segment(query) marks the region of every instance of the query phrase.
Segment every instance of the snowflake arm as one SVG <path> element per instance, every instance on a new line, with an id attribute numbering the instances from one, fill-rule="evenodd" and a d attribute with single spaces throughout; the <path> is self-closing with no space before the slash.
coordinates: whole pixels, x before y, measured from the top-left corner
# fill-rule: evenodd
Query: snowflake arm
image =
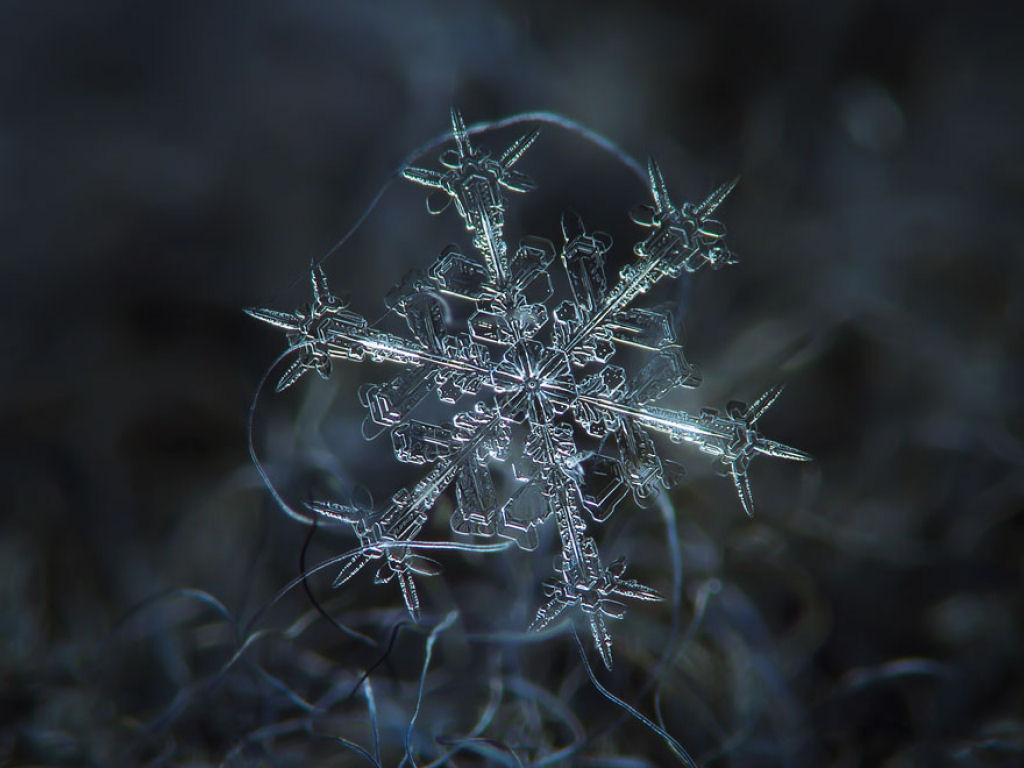
<path id="1" fill-rule="evenodd" d="M 422 529 L 441 494 L 463 473 L 469 472 L 489 457 L 502 456 L 508 442 L 500 416 L 479 405 L 474 411 L 457 415 L 453 428 L 444 434 L 447 440 L 436 438 L 445 444 L 445 457 L 411 490 L 403 489 L 393 495 L 388 505 L 380 512 L 362 509 L 355 505 L 316 500 L 308 505 L 311 510 L 332 519 L 352 525 L 361 546 L 361 552 L 346 564 L 335 579 L 334 586 L 341 586 L 373 560 L 384 560 L 373 580 L 382 585 L 397 577 L 408 611 L 415 621 L 419 620 L 419 601 L 411 574 L 434 575 L 440 571 L 430 565 L 433 561 L 413 555 L 408 547 L 402 547 L 400 543 L 412 541 Z M 428 460 L 427 453 L 413 454 L 417 458 L 412 463 L 424 463 Z M 432 458 L 439 459 L 441 454 L 434 453 Z"/>
<path id="2" fill-rule="evenodd" d="M 789 460 L 805 462 L 812 459 L 805 452 L 763 437 L 755 427 L 757 421 L 777 398 L 783 389 L 777 385 L 766 392 L 750 406 L 735 401 L 728 404 L 724 415 L 711 408 L 702 409 L 700 415 L 695 417 L 683 411 L 650 406 L 640 406 L 597 396 L 580 395 L 580 400 L 596 410 L 610 413 L 666 435 L 675 443 L 687 442 L 695 445 L 701 452 L 718 458 L 732 478 L 745 512 L 752 517 L 754 508 L 747 473 L 751 459 L 758 454 Z"/>
<path id="3" fill-rule="evenodd" d="M 498 159 L 473 148 L 461 113 L 454 109 L 451 113 L 452 133 L 457 148 L 441 154 L 441 162 L 447 172 L 411 167 L 402 170 L 405 178 L 435 190 L 427 199 L 428 210 L 434 214 L 442 213 L 453 201 L 468 230 L 474 233 L 473 244 L 483 256 L 491 283 L 500 289 L 505 286 L 509 278 L 507 247 L 503 239 L 504 211 L 501 189 L 524 193 L 536 188 L 531 180 L 513 167 L 536 139 L 539 131 L 535 130 L 514 142 Z"/>

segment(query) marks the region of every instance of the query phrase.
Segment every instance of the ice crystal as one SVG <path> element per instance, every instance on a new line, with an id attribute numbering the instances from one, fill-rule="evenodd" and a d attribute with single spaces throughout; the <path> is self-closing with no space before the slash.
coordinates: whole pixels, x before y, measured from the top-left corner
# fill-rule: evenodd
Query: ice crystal
<path id="1" fill-rule="evenodd" d="M 731 477 L 745 512 L 754 513 L 747 466 L 758 453 L 803 462 L 807 454 L 761 436 L 756 423 L 779 395 L 780 387 L 772 388 L 750 405 L 731 401 L 723 412 L 705 408 L 697 415 L 653 404 L 673 388 L 699 386 L 700 376 L 684 356 L 668 311 L 632 306 L 659 281 L 737 263 L 724 241 L 725 227 L 712 216 L 736 182 L 723 185 L 698 204 L 673 204 L 657 163 L 648 162 L 652 201 L 631 212 L 633 221 L 648 231 L 633 249 L 635 255 L 610 287 L 604 260 L 612 245 L 609 235 L 587 232 L 576 215 L 562 216 L 563 243 L 559 253 L 548 239 L 526 236 L 511 250 L 505 238 L 506 192 L 527 192 L 535 186 L 516 166 L 539 132 L 524 134 L 497 158 L 473 146 L 460 113 L 451 112 L 455 147 L 441 154 L 442 170 L 407 166 L 404 178 L 429 188 L 428 211 L 438 215 L 452 204 L 472 236 L 473 253 L 449 245 L 426 271 L 412 271 L 391 290 L 385 303 L 406 320 L 408 336 L 378 330 L 331 293 L 321 266 L 312 268 L 313 303 L 293 313 L 251 308 L 250 315 L 283 329 L 299 355 L 277 383 L 280 392 L 311 370 L 328 378 L 334 360 L 387 362 L 404 368 L 392 381 L 364 387 L 359 396 L 372 422 L 389 432 L 396 460 L 432 467 L 418 483 L 395 493 L 380 510 L 354 504 L 319 500 L 308 505 L 314 512 L 352 526 L 362 546 L 358 555 L 346 562 L 333 584 L 339 587 L 376 560 L 376 583 L 397 581 L 409 613 L 418 620 L 419 600 L 413 576 L 437 573 L 436 564 L 402 544 L 417 538 L 442 494 L 454 485 L 455 506 L 449 521 L 454 533 L 512 539 L 526 550 L 537 547 L 537 527 L 553 516 L 561 548 L 531 629 L 541 630 L 574 606 L 583 612 L 605 666 L 612 667 L 612 641 L 604 619 L 624 617 L 626 599 L 659 600 L 659 593 L 625 576 L 625 559 L 603 565 L 587 521 L 604 522 L 626 495 L 643 505 L 680 479 L 683 469 L 660 454 L 651 433 L 659 433 L 717 458 Z M 413 418 L 414 411 L 432 391 L 440 401 L 453 404 L 484 393 L 442 425 Z M 501 499 L 492 473 L 493 463 L 512 461 L 516 488 Z M 611 362 L 621 347 L 641 349 L 649 358 L 634 374 Z M 467 328 L 454 331 L 446 320 L 447 300 L 469 302 Z M 551 309 L 553 265 L 559 261 L 571 295 Z M 584 433 L 601 442 L 598 451 L 582 451 L 576 442 Z"/>

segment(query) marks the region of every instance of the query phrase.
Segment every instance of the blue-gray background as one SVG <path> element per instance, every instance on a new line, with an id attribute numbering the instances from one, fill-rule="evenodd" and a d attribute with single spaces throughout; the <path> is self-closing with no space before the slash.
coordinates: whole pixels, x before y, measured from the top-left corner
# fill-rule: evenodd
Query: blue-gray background
<path id="1" fill-rule="evenodd" d="M 808 605 L 791 606 L 794 578 L 813 593 L 815 629 L 783 675 L 802 741 L 788 756 L 797 763 L 1011 765 L 1024 750 L 1024 455 L 1021 406 L 1024 311 L 1020 222 L 1024 192 L 1024 83 L 1018 15 L 1002 5 L 934 2 L 542 4 L 486 2 L 37 2 L 0 2 L 0 365 L 3 369 L 0 564 L 0 764 L 119 764 L 128 746 L 124 718 L 153 716 L 183 684 L 170 662 L 119 673 L 108 633 L 131 606 L 167 587 L 200 586 L 242 613 L 296 573 L 303 532 L 275 515 L 249 466 L 245 438 L 248 398 L 282 340 L 240 313 L 252 303 L 290 307 L 305 299 L 304 270 L 345 232 L 409 149 L 445 130 L 451 104 L 474 123 L 526 110 L 554 110 L 603 133 L 634 155 L 656 154 L 678 199 L 692 199 L 739 172 L 743 182 L 722 212 L 742 265 L 700 278 L 676 299 L 687 327 L 689 356 L 706 372 L 707 398 L 750 397 L 781 379 L 790 386 L 768 421 L 773 434 L 816 455 L 812 469 L 755 465 L 760 517 L 744 521 L 724 481 L 704 477 L 700 461 L 684 454 L 696 488 L 677 498 L 680 522 L 692 517 L 714 561 L 693 568 L 743 587 L 780 638 Z M 543 186 L 522 214 L 553 238 L 561 205 L 575 205 L 629 248 L 625 209 L 645 193 L 627 172 L 552 126 L 522 165 Z M 370 316 L 391 281 L 431 258 L 448 235 L 424 213 L 418 190 L 394 188 L 357 236 L 325 264 L 333 285 Z M 269 405 L 260 439 L 284 463 L 292 446 L 319 456 L 297 433 L 325 423 L 333 465 L 370 484 L 391 479 L 360 445 L 355 412 L 324 416 L 295 397 Z M 179 754 L 216 762 L 245 728 L 223 724 L 179 732 Z M 782 760 L 733 746 L 721 760 L 742 766 Z M 396 595 L 365 580 L 363 600 L 393 604 Z M 697 730 L 712 755 L 717 736 Z"/>

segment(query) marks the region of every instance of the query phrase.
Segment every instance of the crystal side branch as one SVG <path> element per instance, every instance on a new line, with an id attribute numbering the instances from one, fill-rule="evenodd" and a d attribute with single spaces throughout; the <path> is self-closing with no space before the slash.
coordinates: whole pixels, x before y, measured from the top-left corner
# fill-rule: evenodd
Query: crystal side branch
<path id="1" fill-rule="evenodd" d="M 427 270 L 408 273 L 386 297 L 386 305 L 406 320 L 408 336 L 375 329 L 330 292 L 322 268 L 312 268 L 313 303 L 291 314 L 270 309 L 248 309 L 249 315 L 283 329 L 299 354 L 276 386 L 283 391 L 310 370 L 328 378 L 334 360 L 384 362 L 402 367 L 395 379 L 359 391 L 370 421 L 389 433 L 397 460 L 431 467 L 419 482 L 394 494 L 382 509 L 364 509 L 352 503 L 319 500 L 308 505 L 313 512 L 351 525 L 363 547 L 362 554 L 347 562 L 333 583 L 339 587 L 376 560 L 376 583 L 397 581 L 410 614 L 418 620 L 419 600 L 413 576 L 437 574 L 437 564 L 401 545 L 418 537 L 441 495 L 453 486 L 456 504 L 449 523 L 455 534 L 511 538 L 526 550 L 537 547 L 537 527 L 553 516 L 561 549 L 531 629 L 540 631 L 573 607 L 582 610 L 605 666 L 612 666 L 612 642 L 605 618 L 622 619 L 625 599 L 660 600 L 659 593 L 625 576 L 625 559 L 602 565 L 595 540 L 587 534 L 588 520 L 603 522 L 627 495 L 642 506 L 683 477 L 683 468 L 658 454 L 653 432 L 717 458 L 731 477 L 747 515 L 754 514 L 747 466 L 759 454 L 803 462 L 809 455 L 761 436 L 756 423 L 782 391 L 775 386 L 750 405 L 731 401 L 723 413 L 704 408 L 697 416 L 653 404 L 673 388 L 699 386 L 700 376 L 684 356 L 668 312 L 631 305 L 660 281 L 737 263 L 724 241 L 725 229 L 712 215 L 736 183 L 723 185 L 698 204 L 674 205 L 657 163 L 648 164 L 652 201 L 631 212 L 633 221 L 648 231 L 633 249 L 635 255 L 610 286 L 603 262 L 613 243 L 608 235 L 587 232 L 577 216 L 563 215 L 561 250 L 543 238 L 525 236 L 513 251 L 504 237 L 506 193 L 533 190 L 533 182 L 515 167 L 539 132 L 524 134 L 497 158 L 473 146 L 460 113 L 452 111 L 454 146 L 440 155 L 442 170 L 408 167 L 403 176 L 430 189 L 427 210 L 438 215 L 453 203 L 472 238 L 472 253 L 448 246 Z M 413 411 L 431 394 L 451 405 L 481 394 L 444 425 L 413 418 Z M 648 361 L 633 375 L 610 361 L 623 346 L 646 352 Z M 507 460 L 513 464 L 515 486 L 507 499 L 501 499 L 490 466 Z M 559 261 L 571 296 L 550 309 L 552 266 Z M 453 331 L 445 320 L 448 301 L 468 302 L 467 328 Z M 601 442 L 598 451 L 581 451 L 576 438 L 584 433 Z"/>

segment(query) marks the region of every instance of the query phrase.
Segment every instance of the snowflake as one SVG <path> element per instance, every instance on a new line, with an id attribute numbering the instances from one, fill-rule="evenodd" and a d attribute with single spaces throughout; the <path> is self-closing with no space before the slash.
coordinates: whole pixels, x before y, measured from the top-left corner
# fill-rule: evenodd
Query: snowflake
<path id="1" fill-rule="evenodd" d="M 419 482 L 394 494 L 381 510 L 325 500 L 308 504 L 315 513 L 352 525 L 362 547 L 333 580 L 338 587 L 377 560 L 376 583 L 397 581 L 410 615 L 418 621 L 419 600 L 412 574 L 436 574 L 436 564 L 402 544 L 416 539 L 441 495 L 454 484 L 456 503 L 449 522 L 454 533 L 512 539 L 526 550 L 537 547 L 537 527 L 553 516 L 560 540 L 560 554 L 531 628 L 540 631 L 573 606 L 583 612 L 605 666 L 612 667 L 612 640 L 604 619 L 624 617 L 624 599 L 659 600 L 658 592 L 626 577 L 624 558 L 603 566 L 586 520 L 604 521 L 627 494 L 643 505 L 681 478 L 683 468 L 660 456 L 651 433 L 666 435 L 672 443 L 688 443 L 722 462 L 748 515 L 754 511 L 747 469 L 756 454 L 806 462 L 807 454 L 761 436 L 755 425 L 782 390 L 775 386 L 750 405 L 731 401 L 723 413 L 705 408 L 697 415 L 652 404 L 675 387 L 697 387 L 701 377 L 684 356 L 668 311 L 631 306 L 661 280 L 737 263 L 724 241 L 724 226 L 711 216 L 736 183 L 723 184 L 699 204 L 673 205 L 656 162 L 647 164 L 653 201 L 630 214 L 648 232 L 634 247 L 635 256 L 610 288 L 603 263 L 612 245 L 609 235 L 587 232 L 576 216 L 562 216 L 564 242 L 559 254 L 549 240 L 528 236 L 511 252 L 504 236 L 505 192 L 529 192 L 534 183 L 514 166 L 537 138 L 538 130 L 522 136 L 497 158 L 473 146 L 460 113 L 451 112 L 455 148 L 441 153 L 442 170 L 406 167 L 403 177 L 431 189 L 426 207 L 437 215 L 453 204 L 472 236 L 473 254 L 448 246 L 426 271 L 412 271 L 387 295 L 388 307 L 404 317 L 410 335 L 400 336 L 377 329 L 330 292 L 321 266 L 312 268 L 313 303 L 291 314 L 270 309 L 248 309 L 249 315 L 282 328 L 299 355 L 277 383 L 280 392 L 311 370 L 328 378 L 334 360 L 388 362 L 404 367 L 395 379 L 359 391 L 370 419 L 390 434 L 394 455 L 401 462 L 433 466 Z M 431 392 L 447 404 L 486 391 L 492 395 L 456 413 L 447 425 L 412 418 L 412 413 Z M 635 375 L 610 362 L 622 345 L 644 351 L 650 358 Z M 507 499 L 500 499 L 491 466 L 512 459 L 515 487 Z M 548 310 L 552 295 L 551 268 L 557 257 L 572 295 Z M 470 303 L 467 329 L 456 332 L 446 322 L 448 299 Z M 576 441 L 583 433 L 600 442 L 598 450 L 582 451 Z"/>

